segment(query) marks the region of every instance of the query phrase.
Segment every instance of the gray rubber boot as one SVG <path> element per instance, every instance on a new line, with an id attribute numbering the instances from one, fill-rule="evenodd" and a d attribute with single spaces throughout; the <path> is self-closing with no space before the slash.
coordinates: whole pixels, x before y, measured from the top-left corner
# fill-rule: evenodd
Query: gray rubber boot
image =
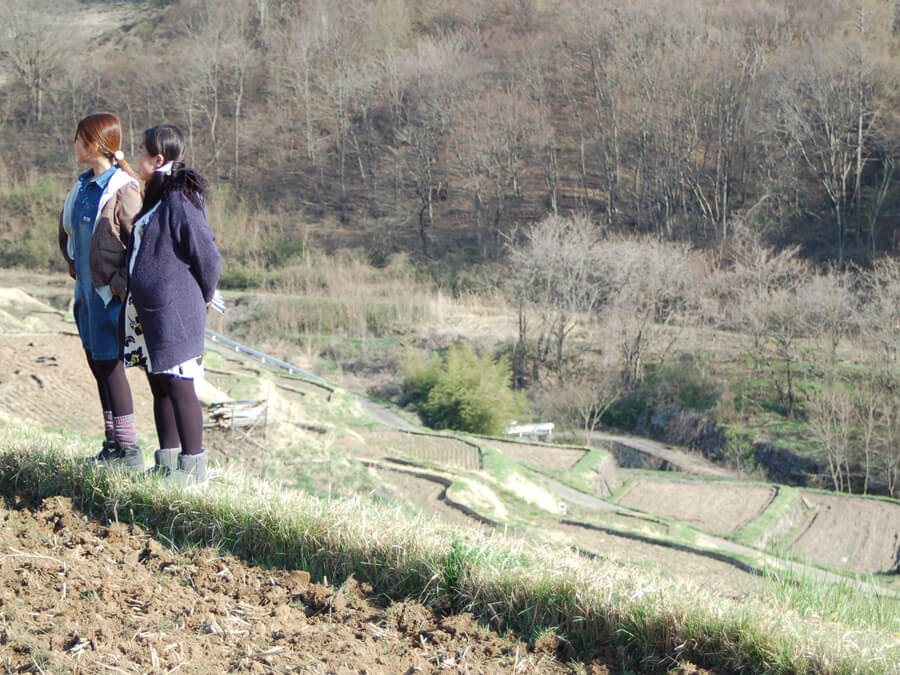
<path id="1" fill-rule="evenodd" d="M 171 472 L 162 482 L 169 484 L 188 486 L 189 485 L 201 485 L 207 483 L 208 479 L 207 474 L 207 454 L 205 450 L 199 453 L 191 455 L 179 454 L 177 460 L 178 465 L 176 470 Z"/>
<path id="2" fill-rule="evenodd" d="M 159 449 L 155 451 L 155 465 L 145 472 L 147 477 L 166 477 L 178 469 L 178 456 L 180 452 L 180 448 L 175 448 L 169 448 Z"/>
<path id="3" fill-rule="evenodd" d="M 143 471 L 144 467 L 143 457 L 141 449 L 136 445 L 125 444 L 124 446 L 116 441 L 112 447 L 106 447 L 96 456 L 89 460 L 96 466 L 109 469 L 123 469 L 128 471 L 139 472 Z"/>

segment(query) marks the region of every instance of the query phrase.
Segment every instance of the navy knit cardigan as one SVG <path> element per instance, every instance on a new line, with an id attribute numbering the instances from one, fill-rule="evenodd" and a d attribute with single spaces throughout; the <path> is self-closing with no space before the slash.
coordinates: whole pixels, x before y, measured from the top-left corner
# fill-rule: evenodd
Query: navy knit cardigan
<path id="1" fill-rule="evenodd" d="M 221 268 L 221 257 L 215 245 L 215 235 L 208 224 L 205 209 L 196 207 L 182 193 L 174 192 L 161 202 L 144 229 L 139 250 L 128 280 L 129 287 L 142 328 L 154 373 L 163 371 L 203 353 L 207 311 L 206 304 L 213 298 Z M 126 312 L 122 311 L 120 319 L 120 334 L 124 336 L 124 320 Z"/>

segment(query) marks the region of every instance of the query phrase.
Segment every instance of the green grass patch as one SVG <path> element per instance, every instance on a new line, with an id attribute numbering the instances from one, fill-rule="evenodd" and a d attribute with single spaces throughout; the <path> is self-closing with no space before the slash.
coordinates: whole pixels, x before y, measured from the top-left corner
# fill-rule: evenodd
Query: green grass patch
<path id="1" fill-rule="evenodd" d="M 780 542 L 794 530 L 790 523 L 786 522 L 793 514 L 798 513 L 803 509 L 800 499 L 800 491 L 796 488 L 778 485 L 778 491 L 774 499 L 764 511 L 738 531 L 732 534 L 729 538 L 739 543 L 769 549 L 778 549 Z"/>
<path id="2" fill-rule="evenodd" d="M 608 451 L 595 447 L 586 449 L 586 454 L 567 470 L 560 472 L 554 472 L 553 477 L 568 486 L 588 494 L 595 494 L 597 481 L 596 468 L 603 462 L 611 458 L 611 454 Z"/>
<path id="3" fill-rule="evenodd" d="M 826 584 L 786 570 L 766 574 L 765 593 L 779 609 L 789 612 L 801 611 L 816 617 L 825 622 L 833 622 L 859 626 L 863 629 L 892 631 L 900 634 L 900 599 L 860 592 L 856 587 L 844 584 Z M 881 581 L 870 575 L 863 575 L 859 580 L 876 585 Z"/>
<path id="4" fill-rule="evenodd" d="M 501 483 L 510 475 L 522 470 L 520 463 L 513 459 L 505 455 L 491 446 L 481 443 L 482 453 L 482 462 L 483 470 Z"/>

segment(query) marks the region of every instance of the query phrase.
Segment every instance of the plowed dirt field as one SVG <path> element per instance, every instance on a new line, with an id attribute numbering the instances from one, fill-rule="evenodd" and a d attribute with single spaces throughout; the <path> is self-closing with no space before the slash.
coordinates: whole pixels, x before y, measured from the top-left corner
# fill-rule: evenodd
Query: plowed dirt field
<path id="1" fill-rule="evenodd" d="M 622 505 L 680 520 L 705 530 L 718 533 L 730 533 L 738 530 L 762 512 L 775 496 L 775 487 L 701 481 L 655 480 L 641 480 L 634 483 L 617 501 Z"/>
<path id="2" fill-rule="evenodd" d="M 817 509 L 807 526 L 794 541 L 789 550 L 793 554 L 801 556 L 832 566 L 864 573 L 900 572 L 900 504 L 884 500 L 813 493 L 805 493 L 804 498 L 816 505 Z"/>
<path id="3" fill-rule="evenodd" d="M 206 548 L 178 555 L 137 527 L 98 523 L 77 512 L 69 499 L 55 497 L 33 505 L 12 497 L 0 502 L 0 610 L 2 618 L 0 660 L 5 672 L 67 673 L 359 673 L 382 674 L 447 672 L 470 673 L 618 673 L 597 657 L 577 665 L 558 659 L 559 641 L 549 635 L 532 649 L 519 640 L 504 638 L 478 625 L 469 614 L 442 615 L 425 606 L 408 602 L 391 603 L 351 579 L 339 587 L 311 582 L 306 572 L 259 568 Z"/>

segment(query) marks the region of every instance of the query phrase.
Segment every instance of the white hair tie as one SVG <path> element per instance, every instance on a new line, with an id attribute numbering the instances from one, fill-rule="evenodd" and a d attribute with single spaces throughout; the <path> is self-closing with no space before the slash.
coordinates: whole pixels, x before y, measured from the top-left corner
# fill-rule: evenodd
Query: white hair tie
<path id="1" fill-rule="evenodd" d="M 154 173 L 159 173 L 167 175 L 171 175 L 172 171 L 173 163 L 174 162 L 170 161 L 166 163 L 155 169 Z"/>
<path id="2" fill-rule="evenodd" d="M 121 161 L 124 160 L 125 155 L 124 154 L 121 150 L 118 150 L 113 153 L 114 157 L 117 161 Z"/>

